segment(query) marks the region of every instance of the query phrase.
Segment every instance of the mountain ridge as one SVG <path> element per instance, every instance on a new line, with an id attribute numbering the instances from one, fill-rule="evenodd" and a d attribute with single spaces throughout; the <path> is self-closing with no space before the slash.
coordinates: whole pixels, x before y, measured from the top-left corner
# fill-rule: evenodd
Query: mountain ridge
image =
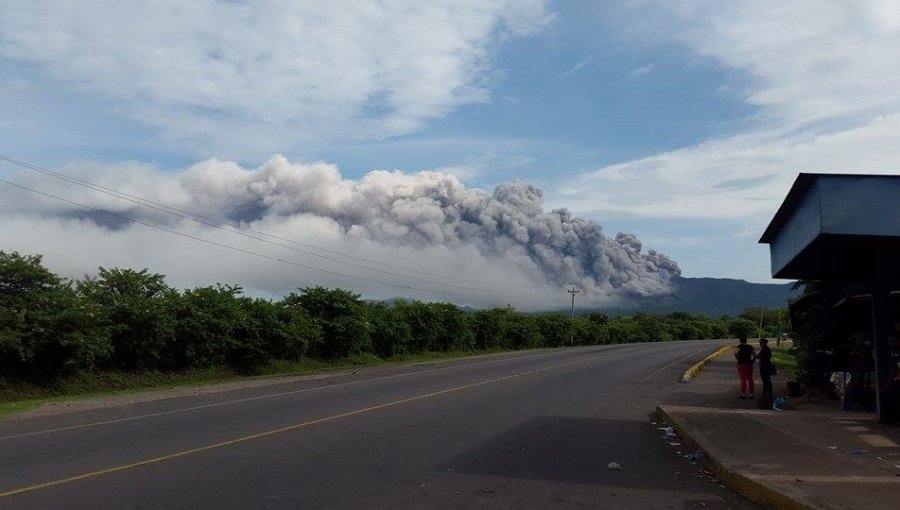
<path id="1" fill-rule="evenodd" d="M 738 279 L 705 277 L 689 278 L 677 276 L 672 278 L 673 291 L 667 294 L 636 299 L 632 305 L 615 306 L 601 311 L 613 315 L 624 315 L 638 313 L 661 313 L 684 312 L 713 316 L 730 315 L 738 315 L 750 306 L 761 306 L 769 308 L 786 307 L 789 299 L 796 294 L 791 288 L 794 282 L 781 284 L 773 283 L 756 283 Z"/>

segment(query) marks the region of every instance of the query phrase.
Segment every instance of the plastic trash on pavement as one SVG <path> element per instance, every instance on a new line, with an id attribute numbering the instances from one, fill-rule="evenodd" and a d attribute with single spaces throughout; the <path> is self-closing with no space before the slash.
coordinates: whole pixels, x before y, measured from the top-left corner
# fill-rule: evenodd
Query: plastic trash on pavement
<path id="1" fill-rule="evenodd" d="M 782 397 L 777 397 L 773 400 L 772 409 L 777 410 L 783 410 L 786 402 L 784 398 Z"/>

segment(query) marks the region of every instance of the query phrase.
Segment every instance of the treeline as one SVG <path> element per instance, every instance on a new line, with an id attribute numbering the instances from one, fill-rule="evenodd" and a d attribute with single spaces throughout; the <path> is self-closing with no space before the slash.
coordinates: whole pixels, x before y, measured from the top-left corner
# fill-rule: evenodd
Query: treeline
<path id="1" fill-rule="evenodd" d="M 318 287 L 303 288 L 278 300 L 246 297 L 238 286 L 220 284 L 181 291 L 168 286 L 163 275 L 141 270 L 100 268 L 97 277 L 72 282 L 44 268 L 40 256 L 0 252 L 0 378 L 45 383 L 82 371 L 176 371 L 194 368 L 225 366 L 250 371 L 277 360 L 321 359 L 332 360 L 366 352 L 383 358 L 429 351 L 476 351 L 728 337 L 748 327 L 748 319 L 710 318 L 681 313 L 662 316 L 640 315 L 610 319 L 600 312 L 571 318 L 561 314 L 523 314 L 511 309 L 491 309 L 468 313 L 454 304 L 420 302 L 368 303 L 351 291 Z"/>

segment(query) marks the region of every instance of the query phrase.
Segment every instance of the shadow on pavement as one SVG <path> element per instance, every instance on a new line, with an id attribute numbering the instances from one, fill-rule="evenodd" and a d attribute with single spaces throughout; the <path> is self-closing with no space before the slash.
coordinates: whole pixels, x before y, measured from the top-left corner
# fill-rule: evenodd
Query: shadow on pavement
<path id="1" fill-rule="evenodd" d="M 692 474 L 698 467 L 681 458 L 659 460 L 661 455 L 669 455 L 657 427 L 643 422 L 547 416 L 536 418 L 512 429 L 506 433 L 450 459 L 436 467 L 438 471 L 522 479 L 639 488 L 653 487 L 662 490 L 675 490 L 683 492 L 710 492 L 710 486 L 692 478 Z M 621 463 L 622 470 L 608 469 L 609 462 Z M 648 437 L 659 440 L 659 445 L 646 446 Z M 674 475 L 673 462 L 680 472 Z"/>

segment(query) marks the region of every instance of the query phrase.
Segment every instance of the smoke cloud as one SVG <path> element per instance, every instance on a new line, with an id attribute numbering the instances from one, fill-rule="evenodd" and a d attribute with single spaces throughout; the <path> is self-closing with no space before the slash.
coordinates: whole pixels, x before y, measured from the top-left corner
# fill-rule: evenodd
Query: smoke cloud
<path id="1" fill-rule="evenodd" d="M 351 287 L 369 297 L 405 296 L 483 306 L 511 303 L 526 309 L 564 306 L 562 287 L 573 284 L 588 292 L 578 296 L 582 303 L 605 303 L 667 293 L 671 276 L 681 274 L 677 262 L 652 250 L 643 253 L 641 240 L 630 234 L 607 235 L 599 223 L 574 216 L 564 208 L 545 212 L 541 189 L 522 182 L 504 183 L 489 192 L 464 186 L 453 174 L 426 171 L 413 174 L 376 169 L 358 180 L 344 179 L 335 165 L 325 163 L 297 164 L 277 155 L 257 169 L 245 169 L 232 162 L 210 159 L 177 173 L 164 172 L 147 165 L 125 164 L 112 167 L 77 165 L 64 173 L 110 188 L 298 242 L 305 253 L 286 250 L 287 242 L 263 243 L 28 171 L 14 176 L 16 182 L 87 205 L 235 247 L 306 266 L 286 265 L 240 254 L 134 224 L 122 219 L 0 185 L 0 248 L 45 253 L 52 268 L 77 275 L 94 271 L 99 264 L 144 267 L 166 273 L 180 285 L 207 284 L 216 281 L 241 283 L 255 292 L 278 295 L 304 282 Z"/>

